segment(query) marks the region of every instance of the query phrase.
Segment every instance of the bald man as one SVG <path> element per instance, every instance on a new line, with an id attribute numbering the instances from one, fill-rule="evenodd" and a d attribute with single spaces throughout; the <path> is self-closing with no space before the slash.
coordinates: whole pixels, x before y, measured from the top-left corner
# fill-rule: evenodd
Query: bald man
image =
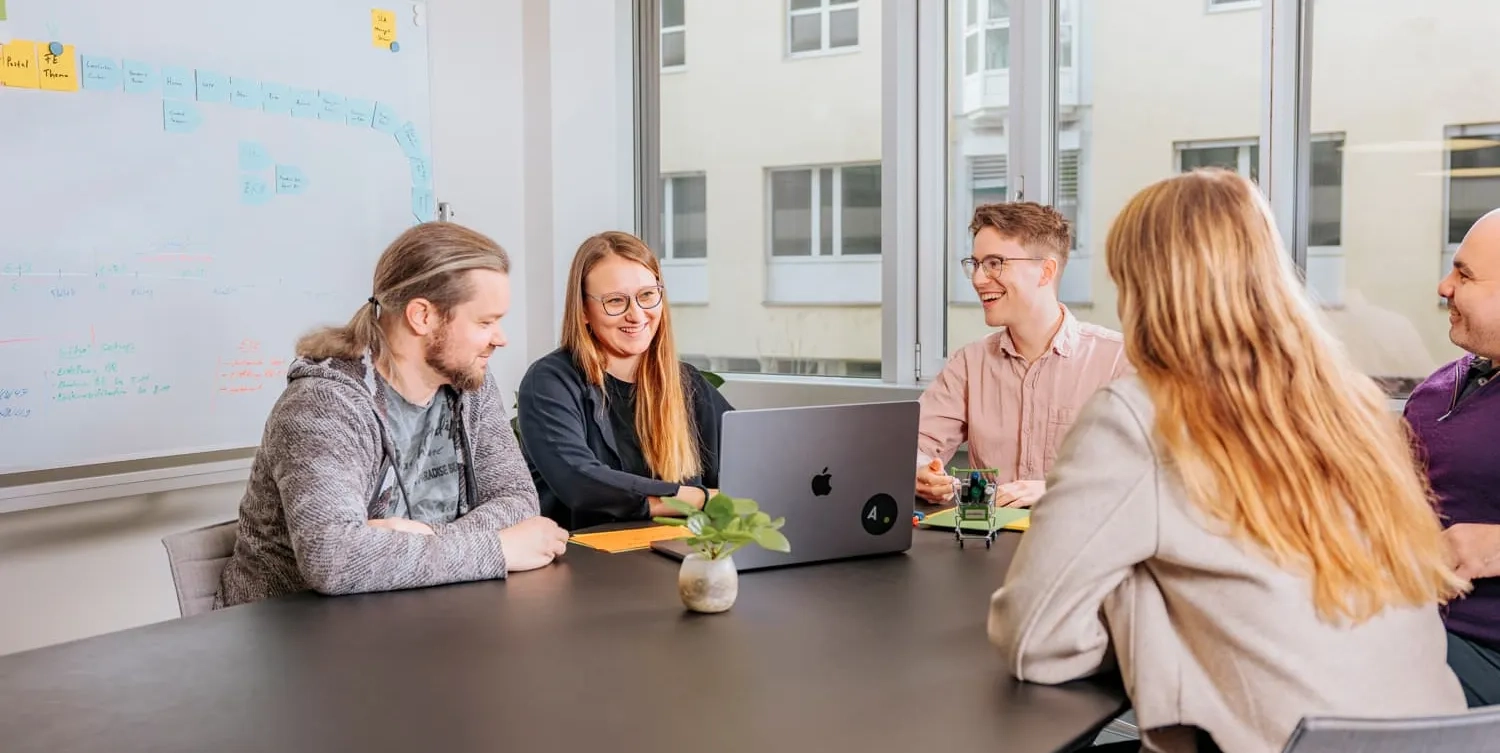
<path id="1" fill-rule="evenodd" d="M 1474 591 L 1444 607 L 1449 637 L 1449 663 L 1462 682 L 1470 707 L 1500 704 L 1500 454 L 1495 441 L 1500 422 L 1500 387 L 1493 386 L 1500 357 L 1500 210 L 1490 212 L 1472 226 L 1455 256 L 1453 270 L 1441 282 L 1437 291 L 1448 303 L 1451 341 L 1468 353 L 1438 370 L 1413 392 L 1404 410 L 1437 497 L 1458 574 L 1473 580 Z"/>

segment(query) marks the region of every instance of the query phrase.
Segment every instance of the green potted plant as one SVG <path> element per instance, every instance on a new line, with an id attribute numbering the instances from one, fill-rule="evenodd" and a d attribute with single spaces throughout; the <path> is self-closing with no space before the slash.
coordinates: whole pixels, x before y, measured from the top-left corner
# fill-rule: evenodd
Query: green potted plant
<path id="1" fill-rule="evenodd" d="M 734 551 L 753 543 L 771 551 L 790 552 L 790 544 L 780 530 L 786 522 L 784 518 L 773 519 L 761 511 L 754 500 L 733 498 L 721 493 L 709 499 L 701 510 L 679 499 L 668 499 L 665 503 L 685 517 L 654 517 L 655 522 L 666 525 L 686 527 L 691 534 L 685 541 L 694 551 L 685 557 L 679 570 L 678 583 L 679 594 L 685 606 L 690 610 L 707 613 L 723 612 L 734 604 L 738 590 L 737 570 L 732 558 Z"/>

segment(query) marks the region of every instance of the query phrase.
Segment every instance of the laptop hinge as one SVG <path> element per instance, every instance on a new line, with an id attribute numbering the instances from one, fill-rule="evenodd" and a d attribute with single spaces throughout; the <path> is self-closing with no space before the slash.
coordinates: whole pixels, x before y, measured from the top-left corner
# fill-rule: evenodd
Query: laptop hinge
<path id="1" fill-rule="evenodd" d="M 915 347 L 914 372 L 914 378 L 916 381 L 920 381 L 922 377 L 922 353 L 921 342 L 916 342 Z"/>

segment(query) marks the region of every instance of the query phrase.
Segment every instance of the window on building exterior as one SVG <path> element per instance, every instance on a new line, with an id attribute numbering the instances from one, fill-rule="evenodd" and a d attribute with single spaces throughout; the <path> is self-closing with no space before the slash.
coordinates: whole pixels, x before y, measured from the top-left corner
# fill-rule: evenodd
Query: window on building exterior
<path id="1" fill-rule="evenodd" d="M 664 69 L 677 68 L 685 65 L 685 21 L 684 0 L 661 0 L 661 64 Z"/>
<path id="2" fill-rule="evenodd" d="M 662 180 L 662 221 L 663 241 L 657 255 L 665 259 L 703 259 L 707 257 L 706 179 L 705 175 L 682 175 L 678 176 L 664 176 Z"/>
<path id="3" fill-rule="evenodd" d="M 1009 66 L 1010 28 L 1010 0 L 966 0 L 964 25 L 965 33 L 965 72 L 970 74 L 980 72 L 981 58 L 983 62 L 983 70 L 1007 70 Z"/>
<path id="4" fill-rule="evenodd" d="M 877 255 L 881 250 L 881 170 L 879 164 L 772 170 L 769 177 L 772 209 L 771 252 L 773 257 Z"/>
<path id="5" fill-rule="evenodd" d="M 855 47 L 859 44 L 859 6 L 857 0 L 790 0 L 788 19 L 788 49 L 792 54 L 806 53 Z"/>

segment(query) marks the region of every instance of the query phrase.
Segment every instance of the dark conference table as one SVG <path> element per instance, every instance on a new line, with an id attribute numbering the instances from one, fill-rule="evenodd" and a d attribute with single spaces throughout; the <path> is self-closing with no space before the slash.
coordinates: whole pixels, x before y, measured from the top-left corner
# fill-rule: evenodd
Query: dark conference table
<path id="1" fill-rule="evenodd" d="M 994 548 L 958 547 L 950 534 L 920 530 L 909 553 L 741 574 L 738 603 L 727 613 L 700 616 L 683 610 L 675 589 L 677 562 L 647 551 L 610 555 L 574 545 L 555 565 L 500 581 L 337 598 L 300 595 L 0 657 L 0 749 L 8 753 L 386 753 L 497 751 L 849 751 L 1032 752 L 1065 750 L 1086 741 L 1127 706 L 1116 677 L 1052 686 L 1020 684 L 1005 676 L 985 634 L 988 598 L 1001 580 L 1020 534 L 1002 533 Z"/>

